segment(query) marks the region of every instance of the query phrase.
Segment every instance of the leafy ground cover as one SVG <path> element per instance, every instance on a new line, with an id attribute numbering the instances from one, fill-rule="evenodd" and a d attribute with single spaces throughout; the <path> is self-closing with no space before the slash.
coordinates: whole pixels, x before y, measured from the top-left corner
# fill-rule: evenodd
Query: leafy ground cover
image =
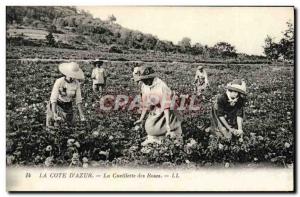
<path id="1" fill-rule="evenodd" d="M 49 99 L 52 87 L 56 78 L 60 76 L 57 69 L 58 62 L 27 62 L 7 59 L 6 72 L 7 125 L 6 140 L 7 165 L 64 166 L 111 166 L 115 165 L 146 166 L 156 165 L 169 167 L 181 165 L 194 166 L 206 166 L 223 165 L 228 168 L 233 165 L 244 164 L 258 165 L 264 163 L 276 166 L 287 166 L 294 163 L 294 90 L 294 68 L 290 66 L 259 64 L 252 65 L 248 64 L 210 64 L 206 66 L 211 87 L 205 92 L 204 97 L 201 101 L 202 110 L 197 112 L 185 111 L 179 111 L 177 116 L 181 117 L 184 137 L 182 142 L 166 139 L 161 146 L 155 145 L 141 147 L 140 143 L 145 139 L 146 133 L 141 127 L 135 127 L 132 123 L 140 117 L 138 113 L 121 109 L 107 112 L 97 110 L 97 104 L 93 98 L 92 87 L 90 76 L 92 66 L 85 62 L 80 62 L 87 78 L 82 83 L 82 91 L 84 99 L 84 110 L 88 121 L 84 123 L 77 122 L 72 128 L 64 125 L 54 129 L 46 129 L 45 124 L 46 103 Z M 225 84 L 235 78 L 244 78 L 247 84 L 249 94 L 246 109 L 246 118 L 244 127 L 245 135 L 243 140 L 222 141 L 197 126 L 209 124 L 209 112 L 212 100 L 217 93 L 222 92 Z M 191 95 L 193 91 L 193 78 L 198 64 L 184 63 L 148 62 L 156 68 L 158 74 L 177 94 Z M 131 70 L 126 62 L 114 61 L 107 68 L 109 75 L 105 94 L 135 96 L 138 92 L 138 88 L 131 80 Z M 23 48 L 11 50 L 7 55 L 11 58 L 19 58 L 18 53 L 13 53 Z M 45 53 L 38 58 L 48 58 Z M 72 54 L 67 53 L 66 58 L 72 58 Z M 55 58 L 62 53 L 56 53 Z"/>

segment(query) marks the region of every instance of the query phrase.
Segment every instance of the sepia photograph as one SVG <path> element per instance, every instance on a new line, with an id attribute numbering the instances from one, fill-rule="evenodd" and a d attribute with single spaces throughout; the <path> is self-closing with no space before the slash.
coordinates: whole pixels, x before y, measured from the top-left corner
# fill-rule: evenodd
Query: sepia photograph
<path id="1" fill-rule="evenodd" d="M 105 191 L 114 192 L 127 191 L 170 192 L 174 191 L 189 192 L 275 192 L 295 192 L 295 185 L 295 87 L 295 8 L 291 6 L 272 7 L 220 6 L 69 6 L 6 6 L 6 180 L 6 191 Z"/>

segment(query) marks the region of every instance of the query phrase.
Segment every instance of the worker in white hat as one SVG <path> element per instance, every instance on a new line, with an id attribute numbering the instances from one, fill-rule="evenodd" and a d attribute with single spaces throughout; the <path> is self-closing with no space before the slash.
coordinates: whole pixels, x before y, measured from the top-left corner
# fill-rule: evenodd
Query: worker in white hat
<path id="1" fill-rule="evenodd" d="M 47 118 L 46 125 L 51 127 L 53 123 L 57 124 L 58 121 L 67 121 L 68 125 L 72 125 L 73 121 L 73 111 L 72 107 L 74 99 L 78 108 L 79 114 L 81 121 L 85 121 L 85 119 L 82 107 L 82 100 L 80 84 L 78 80 L 84 80 L 84 74 L 77 63 L 73 62 L 67 63 L 62 63 L 58 66 L 59 70 L 64 76 L 56 80 L 51 93 L 50 101 L 47 107 Z"/>
<path id="2" fill-rule="evenodd" d="M 218 95 L 213 105 L 211 113 L 211 126 L 206 130 L 207 132 L 211 131 L 216 133 L 219 136 L 223 138 L 231 139 L 232 135 L 242 137 L 243 133 L 243 128 L 242 126 L 244 118 L 244 114 L 245 96 L 247 95 L 246 90 L 246 83 L 242 80 L 237 79 L 227 84 L 226 88 L 224 93 Z"/>
<path id="3" fill-rule="evenodd" d="M 206 71 L 205 71 L 203 66 L 198 66 L 195 77 L 194 81 L 195 87 L 195 91 L 197 96 L 200 96 L 203 92 L 208 86 L 209 85 L 208 78 Z"/>
<path id="4" fill-rule="evenodd" d="M 131 61 L 132 67 L 132 76 L 133 76 L 132 78 L 134 82 L 138 84 L 139 87 L 141 87 L 142 83 L 142 81 L 138 80 L 139 78 L 139 71 L 141 66 L 143 66 L 143 62 L 141 61 L 133 61 L 132 63 Z"/>
<path id="5" fill-rule="evenodd" d="M 92 63 L 94 64 L 94 68 L 92 72 L 91 76 L 93 80 L 93 86 L 92 86 L 94 93 L 99 94 L 99 96 L 101 96 L 103 92 L 105 85 L 106 87 L 107 76 L 108 76 L 107 72 L 103 67 L 104 63 L 107 63 L 108 61 L 97 59 Z"/>

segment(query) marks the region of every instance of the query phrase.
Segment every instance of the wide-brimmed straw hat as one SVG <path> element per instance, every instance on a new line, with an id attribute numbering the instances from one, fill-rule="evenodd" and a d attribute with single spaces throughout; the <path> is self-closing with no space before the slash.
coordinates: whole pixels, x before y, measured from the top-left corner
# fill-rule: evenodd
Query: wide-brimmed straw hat
<path id="1" fill-rule="evenodd" d="M 57 67 L 59 67 L 59 71 L 66 76 L 77 79 L 82 80 L 80 79 L 84 79 L 84 75 L 83 71 L 82 71 L 77 63 L 73 62 L 69 62 L 67 63 L 62 63 Z"/>
<path id="2" fill-rule="evenodd" d="M 245 95 L 247 94 L 246 89 L 246 85 L 245 81 L 238 79 L 234 80 L 232 82 L 228 83 L 226 87 L 227 89 L 235 91 L 241 93 Z"/>
<path id="3" fill-rule="evenodd" d="M 94 60 L 93 63 L 95 65 L 100 64 L 101 66 L 104 62 L 104 60 L 98 59 L 98 58 Z"/>
<path id="4" fill-rule="evenodd" d="M 156 74 L 153 68 L 149 66 L 141 66 L 138 70 L 136 74 L 137 75 L 136 77 L 136 81 L 140 81 L 144 79 L 155 78 L 156 76 Z"/>
<path id="5" fill-rule="evenodd" d="M 201 65 L 197 67 L 197 70 L 203 69 L 203 66 Z"/>

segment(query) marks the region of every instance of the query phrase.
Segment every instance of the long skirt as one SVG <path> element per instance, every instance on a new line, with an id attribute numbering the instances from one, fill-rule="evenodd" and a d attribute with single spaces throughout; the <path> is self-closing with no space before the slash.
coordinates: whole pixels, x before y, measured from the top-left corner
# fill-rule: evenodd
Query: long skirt
<path id="1" fill-rule="evenodd" d="M 62 102 L 58 100 L 57 103 L 56 112 L 61 119 L 62 117 L 62 121 L 67 123 L 69 126 L 73 125 L 74 121 L 73 111 L 72 102 Z M 47 105 L 46 118 L 46 126 L 53 126 L 53 125 L 55 122 L 52 110 L 52 106 L 50 102 L 49 101 Z"/>
<path id="2" fill-rule="evenodd" d="M 199 83 L 199 82 L 195 84 L 195 90 L 194 88 L 196 95 L 200 95 L 203 94 L 203 93 L 206 89 L 207 88 L 207 84 L 205 82 L 201 83 Z"/>
<path id="3" fill-rule="evenodd" d="M 100 92 L 98 93 L 102 93 L 105 86 L 105 84 L 103 83 L 101 84 L 93 84 L 92 88 L 95 93 Z"/>
<path id="4" fill-rule="evenodd" d="M 165 114 L 163 111 L 151 111 L 149 114 L 145 123 L 145 129 L 147 134 L 151 136 L 161 136 L 165 135 L 167 131 L 166 127 L 166 123 Z M 181 124 L 181 123 L 172 110 L 171 112 L 170 110 L 170 124 L 171 132 L 173 132 L 174 133 L 176 137 L 180 137 L 182 133 Z"/>
<path id="5" fill-rule="evenodd" d="M 211 128 L 210 128 L 212 132 L 216 134 L 218 136 L 224 138 L 230 138 L 232 137 L 232 133 L 229 132 L 229 131 L 223 124 L 217 115 L 216 109 L 213 107 L 211 111 Z M 225 114 L 225 119 L 229 125 L 233 128 L 237 129 L 237 117 L 227 117 Z"/>

